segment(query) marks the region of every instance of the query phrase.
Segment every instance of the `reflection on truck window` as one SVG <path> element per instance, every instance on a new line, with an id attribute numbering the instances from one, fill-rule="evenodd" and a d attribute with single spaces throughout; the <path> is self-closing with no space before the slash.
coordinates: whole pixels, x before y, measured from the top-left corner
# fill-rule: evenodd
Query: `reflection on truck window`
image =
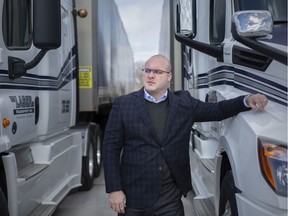
<path id="1" fill-rule="evenodd" d="M 5 44 L 9 49 L 28 49 L 31 44 L 32 40 L 31 15 L 31 0 L 5 0 L 3 8 L 2 27 L 3 36 Z"/>
<path id="2" fill-rule="evenodd" d="M 252 0 L 254 1 L 248 0 L 239 0 L 238 10 L 267 10 L 272 14 L 274 22 L 280 22 L 287 21 L 287 0 Z"/>

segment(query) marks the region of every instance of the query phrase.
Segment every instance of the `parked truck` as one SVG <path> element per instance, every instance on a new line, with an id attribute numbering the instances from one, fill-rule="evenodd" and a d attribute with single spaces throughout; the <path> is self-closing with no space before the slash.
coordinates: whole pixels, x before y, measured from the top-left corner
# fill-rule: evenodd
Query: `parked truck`
<path id="1" fill-rule="evenodd" d="M 196 123 L 191 130 L 190 149 L 191 173 L 193 189 L 195 194 L 194 205 L 198 215 L 202 215 L 281 216 L 287 215 L 287 186 L 288 182 L 287 167 L 287 0 L 200 0 L 164 0 L 162 24 L 160 39 L 160 52 L 168 56 L 172 60 L 174 78 L 171 84 L 172 90 L 188 90 L 192 96 L 207 102 L 215 102 L 240 96 L 256 93 L 262 93 L 268 97 L 269 103 L 263 112 L 248 111 L 220 122 Z"/>
<path id="2" fill-rule="evenodd" d="M 33 215 L 51 215 L 59 203 L 71 190 L 79 187 L 84 190 L 89 190 L 93 185 L 93 179 L 100 174 L 101 166 L 101 142 L 106 120 L 115 97 L 127 93 L 134 82 L 134 66 L 133 53 L 131 48 L 114 0 L 99 1 L 95 0 L 0 0 L 0 109 L 0 215 L 20 216 Z"/>

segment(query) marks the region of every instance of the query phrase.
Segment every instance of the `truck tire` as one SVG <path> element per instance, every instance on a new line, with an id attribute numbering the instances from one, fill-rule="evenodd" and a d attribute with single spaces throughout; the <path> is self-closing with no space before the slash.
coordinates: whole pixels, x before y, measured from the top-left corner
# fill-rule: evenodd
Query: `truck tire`
<path id="1" fill-rule="evenodd" d="M 84 190 L 90 190 L 92 187 L 95 174 L 95 169 L 96 153 L 95 134 L 93 129 L 92 128 L 94 127 L 89 127 L 88 131 L 87 144 L 87 149 L 86 156 L 83 156 L 82 159 L 82 170 L 81 181 L 82 185 L 81 189 Z"/>
<path id="2" fill-rule="evenodd" d="M 1 188 L 0 189 L 0 208 L 1 216 L 3 215 L 4 216 L 9 216 L 8 206 L 7 201 Z"/>
<path id="3" fill-rule="evenodd" d="M 236 189 L 233 177 L 232 171 L 228 171 L 225 175 L 222 182 L 221 187 L 220 194 L 219 213 L 220 216 L 238 216 L 238 212 L 237 208 L 236 197 L 235 195 L 237 190 Z"/>
<path id="4" fill-rule="evenodd" d="M 94 177 L 98 177 L 100 175 L 102 166 L 102 135 L 100 129 L 97 124 L 95 131 L 95 147 L 96 157 L 94 161 Z"/>

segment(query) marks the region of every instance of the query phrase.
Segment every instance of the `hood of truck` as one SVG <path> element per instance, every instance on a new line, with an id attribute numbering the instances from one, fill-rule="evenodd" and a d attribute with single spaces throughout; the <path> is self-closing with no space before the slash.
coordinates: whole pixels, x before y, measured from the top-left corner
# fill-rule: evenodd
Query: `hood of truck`
<path id="1" fill-rule="evenodd" d="M 267 42 L 275 44 L 282 45 L 287 47 L 287 28 L 286 24 L 285 26 L 280 25 L 282 26 L 275 26 L 271 34 L 272 35 L 272 39 L 268 40 L 261 40 L 259 41 Z M 287 49 L 286 50 L 287 52 Z"/>
<path id="2" fill-rule="evenodd" d="M 247 112 L 243 113 L 243 118 L 245 119 L 247 126 L 254 132 L 257 137 L 262 137 L 280 144 L 287 146 L 287 110 L 287 106 L 282 106 L 270 100 L 264 111 L 256 112 L 258 111 L 251 110 Z"/>
<path id="3" fill-rule="evenodd" d="M 263 43 L 274 48 L 278 49 L 287 53 L 288 50 L 287 49 L 288 42 L 287 41 L 287 29 L 288 31 L 286 24 L 285 26 L 281 25 L 282 26 L 275 26 L 273 30 L 270 35 L 271 37 L 260 39 L 258 39 L 258 41 Z"/>

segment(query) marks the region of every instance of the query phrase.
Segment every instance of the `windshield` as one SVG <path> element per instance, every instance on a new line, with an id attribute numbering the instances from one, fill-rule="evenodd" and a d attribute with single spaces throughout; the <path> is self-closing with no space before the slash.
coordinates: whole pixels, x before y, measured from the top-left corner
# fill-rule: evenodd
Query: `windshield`
<path id="1" fill-rule="evenodd" d="M 287 22 L 287 0 L 252 0 L 254 1 L 248 0 L 238 0 L 240 1 L 236 1 L 235 4 L 239 3 L 239 10 L 268 10 L 272 15 L 274 22 Z"/>

